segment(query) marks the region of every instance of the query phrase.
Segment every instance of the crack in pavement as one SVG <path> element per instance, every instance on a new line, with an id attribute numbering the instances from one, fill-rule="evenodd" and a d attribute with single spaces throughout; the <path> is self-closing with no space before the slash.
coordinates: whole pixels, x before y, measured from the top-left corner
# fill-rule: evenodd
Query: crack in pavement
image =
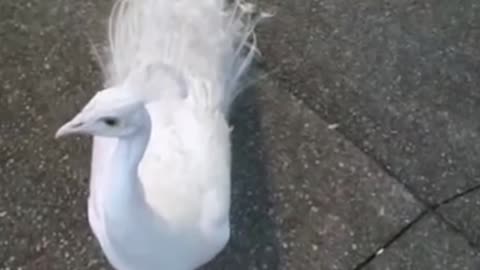
<path id="1" fill-rule="evenodd" d="M 354 267 L 353 270 L 360 270 L 364 268 L 366 266 L 374 259 L 378 256 L 382 254 L 386 249 L 399 239 L 413 226 L 417 223 L 430 212 L 429 210 L 425 210 L 422 212 L 409 223 L 406 225 L 394 235 L 389 239 L 379 248 L 371 255 Z"/>
<path id="2" fill-rule="evenodd" d="M 382 254 L 386 249 L 399 239 L 406 233 L 416 224 L 429 214 L 432 214 L 442 222 L 447 225 L 447 229 L 451 231 L 465 239 L 469 246 L 473 249 L 480 252 L 480 251 L 476 244 L 470 240 L 460 228 L 458 228 L 444 217 L 444 216 L 437 212 L 437 209 L 443 205 L 447 204 L 458 199 L 476 191 L 480 189 L 480 184 L 475 186 L 444 200 L 437 204 L 430 206 L 429 207 L 427 203 L 427 208 L 416 217 L 409 223 L 402 228 L 399 232 L 394 235 L 372 254 L 352 269 L 355 270 L 360 270 L 365 267 L 378 256 Z"/>
<path id="3" fill-rule="evenodd" d="M 375 164 L 386 173 L 385 174 L 392 178 L 419 202 L 425 209 L 409 223 L 403 227 L 400 231 L 387 241 L 371 255 L 369 256 L 362 262 L 357 265 L 353 270 L 360 270 L 364 267 L 393 243 L 400 238 L 415 224 L 428 214 L 432 214 L 433 215 L 446 225 L 447 229 L 460 236 L 465 240 L 469 247 L 478 252 L 480 252 L 480 247 L 471 241 L 464 231 L 459 228 L 445 218 L 441 214 L 437 213 L 437 209 L 442 206 L 467 195 L 480 189 L 480 184 L 474 186 L 470 188 L 441 201 L 441 203 L 431 204 L 417 195 L 417 194 L 410 186 L 399 180 L 400 178 L 382 162 L 369 153 L 368 153 L 352 140 L 344 133 L 337 130 L 335 131 L 370 159 Z M 287 89 L 286 91 L 294 98 L 299 101 L 307 108 L 316 114 L 324 122 L 329 123 L 322 116 L 320 112 L 312 106 L 305 102 L 302 97 Z M 284 82 L 284 79 L 276 77 L 275 79 L 282 83 Z"/>
<path id="4" fill-rule="evenodd" d="M 432 206 L 432 207 L 436 209 L 442 206 L 443 205 L 450 203 L 456 200 L 466 196 L 476 191 L 480 190 L 480 184 L 479 184 L 456 194 L 446 199 L 445 199 L 441 202 Z"/>
<path id="5" fill-rule="evenodd" d="M 352 269 L 355 270 L 361 270 L 365 267 L 378 256 L 382 254 L 385 250 L 398 240 L 406 233 L 416 224 L 421 221 L 425 217 L 431 214 L 437 218 L 446 225 L 447 229 L 466 240 L 467 245 L 475 251 L 480 252 L 476 245 L 466 237 L 463 231 L 457 227 L 447 220 L 441 215 L 434 210 L 430 209 L 427 209 L 422 212 L 409 223 L 402 228 L 399 232 L 394 235 L 389 239 L 380 247 L 374 252 L 364 260 Z"/>

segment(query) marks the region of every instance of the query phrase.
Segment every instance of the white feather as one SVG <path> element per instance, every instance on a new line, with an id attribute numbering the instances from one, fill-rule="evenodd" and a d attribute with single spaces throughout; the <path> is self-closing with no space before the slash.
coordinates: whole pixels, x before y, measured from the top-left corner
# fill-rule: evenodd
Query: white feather
<path id="1" fill-rule="evenodd" d="M 104 65 L 106 69 L 106 81 L 107 87 L 120 84 L 141 66 L 147 65 L 151 63 L 160 63 L 169 67 L 177 73 L 189 78 L 201 78 L 212 83 L 216 90 L 214 98 L 219 102 L 224 110 L 228 110 L 231 103 L 243 88 L 239 83 L 250 65 L 257 51 L 254 29 L 261 19 L 270 15 L 256 12 L 254 5 L 246 3 L 242 0 L 237 0 L 230 4 L 226 4 L 224 0 L 117 0 L 112 11 L 109 21 L 109 48 Z"/>

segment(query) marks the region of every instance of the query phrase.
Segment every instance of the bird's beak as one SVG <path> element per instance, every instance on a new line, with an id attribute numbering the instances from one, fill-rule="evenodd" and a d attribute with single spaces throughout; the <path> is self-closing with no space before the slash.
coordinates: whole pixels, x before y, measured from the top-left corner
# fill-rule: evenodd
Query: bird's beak
<path id="1" fill-rule="evenodd" d="M 67 136 L 68 135 L 81 133 L 81 130 L 83 126 L 83 122 L 79 121 L 78 119 L 74 119 L 69 122 L 68 122 L 58 129 L 55 135 L 55 139 L 56 139 Z"/>

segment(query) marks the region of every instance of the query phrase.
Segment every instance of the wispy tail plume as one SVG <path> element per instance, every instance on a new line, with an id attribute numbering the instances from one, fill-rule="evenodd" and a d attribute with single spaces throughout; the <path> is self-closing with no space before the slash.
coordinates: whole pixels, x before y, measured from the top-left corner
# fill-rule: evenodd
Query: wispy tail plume
<path id="1" fill-rule="evenodd" d="M 109 44 L 104 65 L 107 86 L 121 84 L 130 74 L 143 65 L 159 63 L 169 66 L 179 74 L 183 74 L 185 78 L 192 77 L 208 80 L 213 87 L 222 108 L 227 112 L 235 97 L 243 90 L 241 81 L 257 52 L 255 33 L 255 26 L 269 14 L 257 12 L 254 5 L 238 0 L 228 4 L 223 0 L 117 0 L 111 14 L 109 21 Z"/>

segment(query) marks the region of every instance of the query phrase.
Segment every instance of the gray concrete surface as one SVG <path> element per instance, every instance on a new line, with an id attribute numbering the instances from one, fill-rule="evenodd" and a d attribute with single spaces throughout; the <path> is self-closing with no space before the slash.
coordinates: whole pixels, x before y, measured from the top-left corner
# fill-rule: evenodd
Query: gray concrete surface
<path id="1" fill-rule="evenodd" d="M 480 247 L 480 217 L 479 213 L 480 209 L 480 191 L 477 190 L 443 205 L 439 208 L 439 212 L 450 222 L 456 230 L 464 232 L 466 237 L 472 245 L 478 248 Z"/>
<path id="2" fill-rule="evenodd" d="M 417 223 L 400 239 L 394 243 L 376 259 L 369 264 L 364 268 L 367 270 L 403 269 L 456 270 L 468 270 L 479 269 L 480 265 L 478 254 L 474 252 L 462 238 L 451 232 L 447 226 L 432 215 L 427 215 Z"/>
<path id="3" fill-rule="evenodd" d="M 352 269 L 373 253 L 422 212 L 423 208 L 400 184 L 386 174 L 373 162 L 359 150 L 332 129 L 313 112 L 282 89 L 282 85 L 270 80 L 258 83 L 257 96 L 243 99 L 235 112 L 233 122 L 236 127 L 234 141 L 237 164 L 235 168 L 233 223 L 237 224 L 230 251 L 222 260 L 232 262 L 216 264 L 217 269 L 261 269 L 264 264 L 270 269 Z M 366 225 L 365 220 L 369 221 L 373 226 Z"/>
<path id="4" fill-rule="evenodd" d="M 228 248 L 213 262 L 203 269 L 313 269 L 330 270 L 389 269 L 393 270 L 416 269 L 479 269 L 479 239 L 479 125 L 475 117 L 479 113 L 480 5 L 475 0 L 455 1 L 366 0 L 361 2 L 348 0 L 295 1 L 261 0 L 260 5 L 276 7 L 277 15 L 261 28 L 258 36 L 264 57 L 260 63 L 264 73 L 270 74 L 239 99 L 233 118 L 234 132 L 233 235 Z M 0 269 L 79 269 L 109 269 L 86 223 L 86 196 L 88 191 L 89 141 L 83 138 L 73 138 L 59 142 L 52 139 L 55 129 L 78 110 L 101 85 L 100 72 L 90 52 L 87 37 L 95 38 L 100 33 L 109 8 L 109 1 L 75 1 L 3 0 L 0 4 Z"/>
<path id="5" fill-rule="evenodd" d="M 339 130 L 412 190 L 421 199 L 431 204 L 439 204 L 444 200 L 480 184 L 480 139 L 478 135 L 480 127 L 477 117 L 480 113 L 480 98 L 478 73 L 480 56 L 479 45 L 480 4 L 477 0 L 457 1 L 442 0 L 412 1 L 384 1 L 370 0 L 358 2 L 349 0 L 306 1 L 301 4 L 297 1 L 272 0 L 280 9 L 272 27 L 265 27 L 263 48 L 269 69 L 280 68 L 279 75 L 286 83 L 287 90 L 301 98 L 323 118 L 340 124 Z"/>

